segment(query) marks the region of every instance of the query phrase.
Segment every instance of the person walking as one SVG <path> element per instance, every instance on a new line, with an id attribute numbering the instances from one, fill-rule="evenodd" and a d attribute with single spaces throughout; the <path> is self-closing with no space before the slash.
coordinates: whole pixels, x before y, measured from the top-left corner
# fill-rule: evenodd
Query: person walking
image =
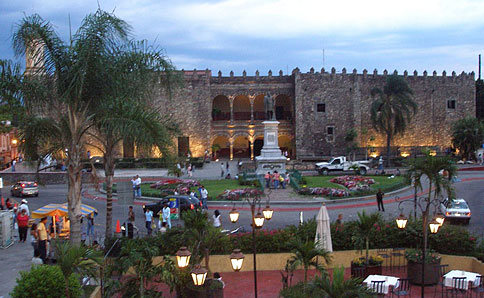
<path id="1" fill-rule="evenodd" d="M 17 171 L 15 169 L 16 161 L 17 160 L 13 159 L 11 165 L 11 171 L 13 172 Z"/>
<path id="2" fill-rule="evenodd" d="M 203 209 L 207 209 L 208 211 L 208 206 L 207 202 L 208 198 L 208 192 L 202 184 L 201 196 L 202 206 Z"/>
<path id="3" fill-rule="evenodd" d="M 223 162 L 221 164 L 221 178 L 224 178 L 224 170 L 225 170 Z"/>
<path id="4" fill-rule="evenodd" d="M 133 185 L 133 189 L 134 197 L 141 197 L 141 178 L 138 176 L 140 175 L 136 175 L 131 181 Z"/>
<path id="5" fill-rule="evenodd" d="M 19 211 L 17 215 L 17 220 L 19 235 L 19 242 L 23 242 L 25 243 L 27 237 L 28 225 L 29 217 L 27 214 L 25 209 L 20 209 L 20 213 Z"/>
<path id="6" fill-rule="evenodd" d="M 190 164 L 187 169 L 189 179 L 190 177 L 191 179 L 193 174 L 192 169 L 192 165 Z"/>
<path id="7" fill-rule="evenodd" d="M 213 224 L 215 228 L 221 228 L 222 226 L 221 219 L 221 215 L 219 211 L 220 210 L 216 210 L 214 211 L 213 220 Z"/>
<path id="8" fill-rule="evenodd" d="M 152 234 L 152 228 L 153 212 L 151 210 L 147 209 L 145 209 L 145 219 L 148 236 Z"/>
<path id="9" fill-rule="evenodd" d="M 93 214 L 89 214 L 87 217 L 87 232 L 86 234 L 89 239 L 89 240 L 91 243 L 94 238 L 94 218 Z"/>
<path id="10" fill-rule="evenodd" d="M 382 192 L 381 187 L 376 194 L 376 196 L 378 207 L 378 211 L 382 211 L 385 212 L 383 202 L 384 193 Z"/>
<path id="11" fill-rule="evenodd" d="M 165 222 L 168 227 L 168 229 L 171 229 L 171 210 L 169 206 L 165 203 L 163 208 L 162 211 L 162 222 Z"/>
<path id="12" fill-rule="evenodd" d="M 270 188 L 271 176 L 270 172 L 267 172 L 264 177 L 266 185 L 267 190 L 268 189 Z"/>
<path id="13" fill-rule="evenodd" d="M 47 258 L 47 246 L 48 236 L 46 226 L 45 226 L 47 222 L 47 217 L 43 217 L 37 227 L 38 239 L 39 239 L 38 243 L 38 247 L 40 255 L 40 257 L 45 265 Z"/>

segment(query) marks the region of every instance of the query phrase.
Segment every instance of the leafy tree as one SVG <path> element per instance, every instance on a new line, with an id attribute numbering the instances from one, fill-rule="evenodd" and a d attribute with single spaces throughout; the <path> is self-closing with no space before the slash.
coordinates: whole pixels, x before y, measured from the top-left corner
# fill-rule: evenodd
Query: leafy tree
<path id="1" fill-rule="evenodd" d="M 390 147 L 392 139 L 399 134 L 403 134 L 412 117 L 416 114 L 417 108 L 417 104 L 413 99 L 412 95 L 413 93 L 405 80 L 397 75 L 392 75 L 387 78 L 387 81 L 382 91 L 380 88 L 374 88 L 371 92 L 372 97 L 376 97 L 372 104 L 370 109 L 373 128 L 378 132 L 384 134 L 386 138 L 387 156 L 386 161 L 388 167 L 390 159 Z"/>
<path id="2" fill-rule="evenodd" d="M 330 253 L 324 249 L 318 249 L 315 242 L 309 240 L 303 241 L 297 238 L 291 242 L 292 248 L 293 246 L 292 253 L 294 254 L 288 261 L 289 267 L 294 266 L 302 266 L 304 269 L 304 282 L 307 283 L 307 272 L 310 266 L 313 266 L 320 270 L 326 270 L 318 262 L 317 258 L 322 257 L 326 264 L 330 264 L 332 259 Z"/>
<path id="3" fill-rule="evenodd" d="M 23 76 L 20 70 L 20 65 L 9 60 L 0 60 L 0 133 L 10 132 L 12 128 L 11 126 L 17 127 L 20 123 L 24 115 L 24 107 L 21 100 L 21 89 Z M 11 125 L 7 125 L 7 121 L 10 121 Z"/>
<path id="4" fill-rule="evenodd" d="M 356 141 L 357 135 L 358 137 L 357 131 L 353 128 L 351 128 L 351 129 L 347 131 L 345 135 L 344 140 L 347 146 L 347 154 L 353 154 L 353 160 L 355 160 L 355 151 L 358 147 L 358 143 Z"/>
<path id="5" fill-rule="evenodd" d="M 460 155 L 469 160 L 473 159 L 473 154 L 481 145 L 484 141 L 484 123 L 473 117 L 467 117 L 456 121 L 452 124 L 452 140 L 453 146 L 457 148 L 463 153 Z"/>
<path id="6" fill-rule="evenodd" d="M 58 297 L 66 297 L 64 286 L 65 284 L 63 275 L 59 266 L 39 265 L 37 266 L 32 266 L 31 271 L 20 272 L 20 278 L 17 279 L 17 283 L 10 295 L 14 298 L 42 298 L 55 296 Z M 82 297 L 82 291 L 77 274 L 72 274 L 69 278 L 69 289 L 70 297 Z"/>
<path id="7" fill-rule="evenodd" d="M 438 206 L 440 202 L 440 198 L 445 190 L 449 198 L 454 198 L 454 190 L 451 181 L 456 174 L 456 167 L 448 157 L 437 157 L 431 156 L 428 150 L 423 157 L 408 160 L 409 166 L 406 174 L 407 178 L 413 180 L 414 186 L 422 191 L 423 191 L 423 182 L 427 182 L 429 191 L 427 196 L 419 204 L 422 212 L 424 241 L 424 247 L 427 247 L 427 237 L 426 237 L 430 212 L 432 206 Z"/>
<path id="8" fill-rule="evenodd" d="M 362 211 L 357 213 L 358 219 L 356 222 L 356 228 L 352 237 L 352 241 L 359 247 L 363 247 L 363 243 L 364 241 L 365 253 L 365 257 L 366 263 L 368 266 L 369 256 L 369 243 L 370 235 L 371 231 L 376 223 L 380 220 L 380 213 L 373 213 L 369 215 L 366 214 L 365 210 Z"/>

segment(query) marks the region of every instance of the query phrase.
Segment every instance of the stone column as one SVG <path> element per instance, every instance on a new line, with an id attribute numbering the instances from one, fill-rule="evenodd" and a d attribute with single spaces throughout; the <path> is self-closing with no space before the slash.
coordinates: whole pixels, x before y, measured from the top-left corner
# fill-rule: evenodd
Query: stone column
<path id="1" fill-rule="evenodd" d="M 255 95 L 248 95 L 248 96 L 250 103 L 251 119 L 251 124 L 254 120 L 254 107 Z"/>
<path id="2" fill-rule="evenodd" d="M 234 120 L 233 101 L 234 103 L 235 96 L 231 95 L 229 96 L 228 97 L 230 104 L 230 123 L 233 124 Z"/>
<path id="3" fill-rule="evenodd" d="M 229 138 L 230 155 L 230 160 L 233 160 L 233 150 L 234 138 L 230 137 L 232 138 Z"/>

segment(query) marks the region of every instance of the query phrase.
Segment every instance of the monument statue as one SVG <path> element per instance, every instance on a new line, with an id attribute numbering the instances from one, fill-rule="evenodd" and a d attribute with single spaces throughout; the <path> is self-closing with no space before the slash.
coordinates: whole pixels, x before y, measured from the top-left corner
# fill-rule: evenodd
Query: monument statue
<path id="1" fill-rule="evenodd" d="M 275 117 L 274 106 L 275 108 L 275 101 L 272 95 L 271 95 L 269 91 L 265 96 L 264 99 L 265 118 L 265 120 L 276 120 Z"/>

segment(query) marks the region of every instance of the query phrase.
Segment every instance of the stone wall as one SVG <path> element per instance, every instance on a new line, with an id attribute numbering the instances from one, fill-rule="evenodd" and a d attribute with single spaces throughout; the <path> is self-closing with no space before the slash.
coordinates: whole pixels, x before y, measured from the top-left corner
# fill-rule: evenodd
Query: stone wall
<path id="1" fill-rule="evenodd" d="M 9 189 L 5 186 L 11 185 L 19 181 L 35 181 L 42 185 L 61 184 L 68 184 L 68 177 L 66 172 L 46 172 L 32 173 L 10 172 L 1 172 L 0 176 L 3 180 L 4 186 L 4 196 Z M 82 183 L 91 183 L 91 173 L 82 173 Z"/>

